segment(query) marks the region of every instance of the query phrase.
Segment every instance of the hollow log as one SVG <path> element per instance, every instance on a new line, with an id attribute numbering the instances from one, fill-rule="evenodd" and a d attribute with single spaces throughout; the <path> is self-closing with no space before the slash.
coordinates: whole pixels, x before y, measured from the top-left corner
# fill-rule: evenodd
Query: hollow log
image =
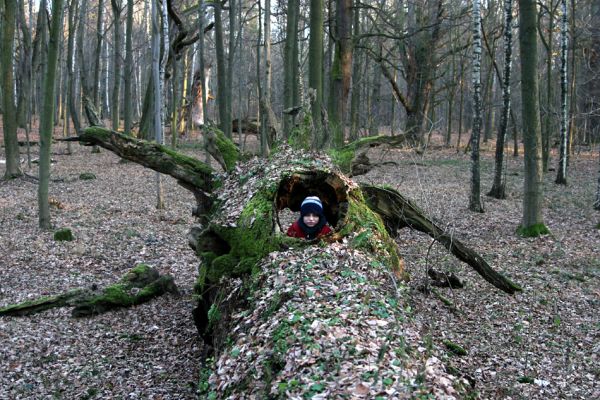
<path id="1" fill-rule="evenodd" d="M 144 264 L 139 264 L 124 275 L 118 283 L 109 286 L 100 291 L 95 288 L 89 289 L 76 289 L 54 296 L 46 296 L 33 300 L 0 308 L 0 316 L 25 316 L 41 312 L 52 308 L 65 307 L 72 307 L 72 317 L 82 317 L 100 314 L 116 308 L 127 307 L 141 304 L 165 293 L 178 293 L 172 276 L 159 274 L 157 270 Z"/>
<path id="2" fill-rule="evenodd" d="M 204 192 L 212 205 L 198 224 L 190 229 L 187 239 L 201 261 L 195 286 L 198 304 L 193 313 L 194 320 L 207 348 L 200 386 L 201 398 L 300 398 L 318 395 L 322 398 L 364 397 L 375 398 L 383 393 L 390 397 L 409 398 L 425 393 L 443 396 L 437 383 L 441 375 L 451 382 L 458 379 L 446 373 L 439 360 L 427 360 L 414 354 L 407 357 L 407 348 L 420 346 L 418 332 L 403 312 L 409 304 L 401 287 L 406 276 L 394 237 L 401 224 L 414 220 L 391 212 L 411 212 L 405 208 L 389 208 L 398 203 L 383 203 L 389 210 L 372 201 L 374 190 L 360 186 L 344 175 L 328 156 L 321 153 L 300 151 L 283 146 L 267 160 L 254 158 L 230 170 L 217 185 L 212 183 L 212 174 L 202 163 L 194 164 L 164 148 L 145 143 L 108 131 L 88 127 L 82 141 L 103 142 L 102 146 L 141 164 L 176 177 L 188 189 Z M 306 241 L 285 236 L 284 232 L 291 221 L 285 219 L 286 214 L 297 213 L 304 197 L 315 194 L 322 200 L 325 216 L 334 232 L 316 241 Z M 163 160 L 173 163 L 178 167 L 164 168 Z M 354 150 L 370 144 L 353 145 Z M 148 157 L 162 162 L 142 160 Z"/>

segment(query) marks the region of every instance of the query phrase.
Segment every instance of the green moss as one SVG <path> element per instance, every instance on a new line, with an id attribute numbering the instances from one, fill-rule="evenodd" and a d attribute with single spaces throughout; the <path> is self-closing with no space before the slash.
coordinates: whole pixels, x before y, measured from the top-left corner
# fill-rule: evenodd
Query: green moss
<path id="1" fill-rule="evenodd" d="M 466 356 L 468 353 L 464 348 L 457 344 L 447 339 L 446 339 L 442 341 L 444 342 L 443 343 L 453 354 L 461 356 Z"/>
<path id="2" fill-rule="evenodd" d="M 246 205 L 234 227 L 217 225 L 211 226 L 211 230 L 231 246 L 229 253 L 218 256 L 210 251 L 199 254 L 207 267 L 203 277 L 196 282 L 196 288 L 201 290 L 207 282 L 214 283 L 218 282 L 222 276 L 240 276 L 251 272 L 258 261 L 270 252 L 279 249 L 281 241 L 286 239 L 273 234 L 274 207 L 272 199 L 274 195 L 272 191 L 263 189 L 258 191 Z M 203 267 L 199 273 L 202 275 Z"/>
<path id="3" fill-rule="evenodd" d="M 378 135 L 361 138 L 338 149 L 333 149 L 328 152 L 331 157 L 333 162 L 339 167 L 342 172 L 347 173 L 351 172 L 351 164 L 357 151 L 374 143 L 380 143 L 384 137 L 388 139 L 390 138 L 383 135 Z"/>
<path id="4" fill-rule="evenodd" d="M 86 173 L 82 173 L 79 175 L 79 179 L 82 180 L 95 180 L 96 178 L 95 174 L 88 172 Z"/>
<path id="5" fill-rule="evenodd" d="M 222 255 L 215 258 L 207 272 L 207 279 L 212 282 L 217 282 L 223 275 L 227 275 L 231 273 L 239 261 L 239 260 L 230 253 L 228 254 Z"/>
<path id="6" fill-rule="evenodd" d="M 520 383 L 530 384 L 534 383 L 534 378 L 530 376 L 526 376 L 526 375 L 518 378 L 517 381 Z"/>
<path id="7" fill-rule="evenodd" d="M 311 147 L 312 133 L 312 121 L 311 112 L 304 113 L 304 118 L 301 124 L 294 128 L 289 134 L 288 143 L 292 148 L 297 149 L 308 149 Z"/>
<path id="8" fill-rule="evenodd" d="M 524 237 L 538 237 L 546 234 L 550 234 L 550 230 L 542 223 L 538 223 L 540 224 L 536 224 L 526 227 L 520 225 L 517 229 L 518 234 Z"/>
<path id="9" fill-rule="evenodd" d="M 55 241 L 70 241 L 74 240 L 74 238 L 71 229 L 67 228 L 63 228 L 54 232 L 54 236 L 53 236 Z"/>
<path id="10" fill-rule="evenodd" d="M 351 163 L 354 158 L 355 154 L 355 148 L 346 146 L 339 149 L 332 149 L 329 153 L 332 160 L 340 169 L 343 173 L 349 173 L 351 170 Z"/>
<path id="11" fill-rule="evenodd" d="M 223 132 L 215 127 L 207 128 L 211 130 L 215 137 L 215 144 L 222 156 L 226 166 L 226 171 L 229 172 L 235 167 L 235 165 L 240 158 L 240 154 L 239 150 L 235 144 L 229 139 L 225 136 Z"/>
<path id="12" fill-rule="evenodd" d="M 388 235 L 381 217 L 369 208 L 363 197 L 362 192 L 356 190 L 351 192 L 348 198 L 348 207 L 346 218 L 347 224 L 338 232 L 342 236 L 347 236 L 354 232 L 355 234 L 351 243 L 353 247 L 377 254 L 379 258 L 395 272 L 402 272 L 402 263 L 398 253 L 397 246 L 393 239 Z"/>

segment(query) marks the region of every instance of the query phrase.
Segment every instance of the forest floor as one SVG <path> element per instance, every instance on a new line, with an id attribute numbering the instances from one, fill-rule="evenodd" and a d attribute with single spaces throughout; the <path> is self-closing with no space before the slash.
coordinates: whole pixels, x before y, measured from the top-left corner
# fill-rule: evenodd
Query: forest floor
<path id="1" fill-rule="evenodd" d="M 164 178 L 167 209 L 155 209 L 156 173 L 133 163 L 123 163 L 107 150 L 91 155 L 90 148 L 72 145 L 73 154 L 67 155 L 65 142 L 53 145 L 50 192 L 52 221 L 55 228 L 70 227 L 76 236 L 73 242 L 54 242 L 51 233 L 37 229 L 37 184 L 33 178 L 0 181 L 0 306 L 76 288 L 109 285 L 137 263 L 144 262 L 174 276 L 181 295 L 165 295 L 146 304 L 85 319 L 71 318 L 69 309 L 55 309 L 27 317 L 0 317 L 0 399 L 87 398 L 194 399 L 196 394 L 202 345 L 191 317 L 193 302 L 192 289 L 199 261 L 187 244 L 186 233 L 195 220 L 191 215 L 194 197 L 169 177 Z M 545 177 L 544 220 L 553 234 L 533 239 L 520 238 L 515 232 L 522 214 L 523 159 L 509 156 L 506 170 L 508 199 L 500 200 L 484 197 L 485 214 L 467 211 L 470 170 L 469 156 L 451 149 L 429 148 L 422 156 L 408 150 L 384 149 L 368 151 L 372 161 L 395 161 L 358 177 L 357 181 L 391 185 L 410 198 L 503 273 L 523 287 L 523 292 L 512 296 L 501 293 L 427 237 L 407 228 L 400 231 L 398 242 L 412 280 L 408 283 L 414 321 L 420 327 L 425 351 L 443 360 L 450 370 L 473 383 L 471 398 L 496 399 L 600 398 L 600 214 L 592 209 L 598 170 L 598 155 L 587 150 L 572 156 L 568 187 L 554 185 L 554 171 Z M 427 267 L 456 273 L 465 283 L 464 289 L 436 289 L 452 303 L 449 307 L 436 296 L 424 290 Z M 482 192 L 488 191 L 493 175 L 493 149 L 485 144 L 482 154 Z M 461 345 L 468 353 L 463 356 L 451 356 L 443 343 L 444 338 Z M 200 146 L 187 145 L 185 152 L 204 160 Z M 79 180 L 84 171 L 96 174 L 96 180 Z M 28 175 L 37 176 L 37 166 L 27 171 Z M 0 163 L 0 176 L 6 166 Z M 39 148 L 32 147 L 34 158 Z"/>

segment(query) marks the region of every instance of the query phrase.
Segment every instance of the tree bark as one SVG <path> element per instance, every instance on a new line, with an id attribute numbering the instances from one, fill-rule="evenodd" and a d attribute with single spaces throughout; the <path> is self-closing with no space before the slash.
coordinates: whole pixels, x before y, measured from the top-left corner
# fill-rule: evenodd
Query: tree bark
<path id="1" fill-rule="evenodd" d="M 506 197 L 503 165 L 504 167 L 504 147 L 508 126 L 511 109 L 511 93 L 510 86 L 511 82 L 512 60 L 512 0 L 504 0 L 504 69 L 502 85 L 503 103 L 501 115 L 500 128 L 497 137 L 495 153 L 495 165 L 493 185 L 488 195 L 498 199 L 503 199 Z"/>
<path id="2" fill-rule="evenodd" d="M 48 191 L 50 172 L 50 154 L 54 122 L 55 100 L 55 81 L 61 37 L 63 14 L 63 0 L 52 0 L 52 7 L 53 12 L 49 37 L 48 58 L 48 64 L 44 79 L 44 99 L 40 122 L 40 150 L 39 169 L 38 202 L 39 216 L 38 214 L 39 227 L 43 229 L 49 229 L 51 226 L 51 219 L 48 200 Z"/>
<path id="3" fill-rule="evenodd" d="M 284 51 L 284 81 L 283 106 L 284 110 L 300 106 L 297 102 L 299 101 L 298 88 L 298 25 L 300 9 L 300 0 L 289 0 L 287 6 L 287 13 L 286 36 Z M 288 114 L 284 114 L 283 119 L 283 135 L 286 140 L 295 124 L 295 119 L 294 115 Z"/>
<path id="4" fill-rule="evenodd" d="M 324 28 L 323 5 L 323 0 L 310 0 L 310 25 L 309 50 L 308 58 L 309 68 L 309 77 L 308 82 L 310 90 L 314 91 L 313 101 L 311 104 L 312 123 L 314 127 L 313 136 L 314 134 L 312 148 L 317 149 L 324 145 L 324 139 L 322 118 L 323 96 L 323 81 L 322 77 L 323 65 L 323 32 Z"/>
<path id="5" fill-rule="evenodd" d="M 120 96 L 121 70 L 121 34 L 122 36 L 121 27 L 121 2 L 118 0 L 111 0 L 111 5 L 113 13 L 114 36 L 113 37 L 113 85 L 111 99 L 111 106 L 112 128 L 114 130 L 118 130 L 120 123 L 120 104 L 119 100 Z"/>
<path id="6" fill-rule="evenodd" d="M 107 287 L 101 291 L 94 289 L 75 289 L 59 295 L 44 297 L 29 301 L 0 308 L 0 316 L 25 316 L 37 313 L 53 308 L 69 306 L 73 307 L 71 317 L 83 317 L 97 315 L 116 308 L 135 306 L 146 302 L 165 293 L 179 293 L 171 275 L 160 275 L 158 271 L 143 264 L 139 264 L 122 277 L 119 282 Z"/>
<path id="7" fill-rule="evenodd" d="M 524 143 L 524 172 L 525 176 L 524 183 L 523 216 L 521 230 L 522 234 L 537 236 L 541 233 L 547 233 L 547 228 L 543 225 L 542 213 L 543 191 L 542 148 L 538 92 L 539 94 L 537 67 L 537 51 L 536 4 L 534 0 L 519 0 L 520 20 L 519 36 L 520 46 L 521 75 L 522 120 Z"/>
<path id="8" fill-rule="evenodd" d="M 393 236 L 397 235 L 397 230 L 407 226 L 427 234 L 434 239 L 438 241 L 460 260 L 466 263 L 478 272 L 486 281 L 509 294 L 521 291 L 521 287 L 512 282 L 507 278 L 492 269 L 482 257 L 451 234 L 447 233 L 428 216 L 413 203 L 394 190 L 367 185 L 362 185 L 361 187 L 371 208 L 383 217 L 388 232 Z"/>
<path id="9" fill-rule="evenodd" d="M 127 0 L 126 38 L 125 39 L 126 45 L 124 87 L 124 107 L 123 111 L 124 117 L 124 133 L 130 135 L 133 121 L 133 101 L 132 90 L 134 75 L 133 50 L 132 40 L 133 36 L 133 15 L 134 9 L 133 0 Z"/>
<path id="10" fill-rule="evenodd" d="M 482 118 L 481 113 L 482 104 L 481 103 L 481 55 L 482 51 L 481 38 L 481 12 L 479 0 L 472 0 L 473 14 L 472 26 L 473 32 L 473 62 L 472 66 L 473 102 L 474 111 L 472 132 L 471 139 L 471 187 L 469 201 L 469 210 L 476 212 L 484 212 L 483 205 L 481 201 L 480 180 L 480 168 L 479 145 L 481 133 Z"/>
<path id="11" fill-rule="evenodd" d="M 231 111 L 227 97 L 228 92 L 227 69 L 224 46 L 224 38 L 221 11 L 221 1 L 214 1 L 215 35 L 216 60 L 217 66 L 217 99 L 219 114 L 219 124 L 220 128 L 228 138 L 231 138 Z"/>
<path id="12" fill-rule="evenodd" d="M 566 0 L 561 0 L 561 8 L 562 12 L 561 25 L 561 65 L 560 69 L 561 107 L 560 147 L 559 150 L 559 161 L 557 171 L 557 175 L 555 183 L 567 185 L 568 136 L 568 109 L 567 105 L 568 85 L 567 78 L 568 38 L 567 9 Z"/>
<path id="13" fill-rule="evenodd" d="M 16 26 L 17 0 L 4 0 L 4 18 L 5 22 L 2 28 L 2 60 L 0 70 L 2 73 L 2 92 L 3 108 L 2 112 L 4 135 L 4 143 L 6 159 L 6 168 L 4 178 L 11 179 L 23 175 L 20 165 L 20 159 L 17 135 L 17 123 L 14 90 L 14 75 L 13 71 L 14 41 Z"/>

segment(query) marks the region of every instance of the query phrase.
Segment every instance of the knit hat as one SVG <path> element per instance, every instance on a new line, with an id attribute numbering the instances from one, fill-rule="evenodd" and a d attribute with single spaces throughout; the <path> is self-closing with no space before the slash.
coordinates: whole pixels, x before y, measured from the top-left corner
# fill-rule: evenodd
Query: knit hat
<path id="1" fill-rule="evenodd" d="M 301 216 L 305 216 L 306 214 L 313 213 L 320 216 L 323 216 L 323 207 L 321 202 L 319 198 L 315 196 L 310 196 L 305 198 L 301 205 L 300 210 Z"/>

